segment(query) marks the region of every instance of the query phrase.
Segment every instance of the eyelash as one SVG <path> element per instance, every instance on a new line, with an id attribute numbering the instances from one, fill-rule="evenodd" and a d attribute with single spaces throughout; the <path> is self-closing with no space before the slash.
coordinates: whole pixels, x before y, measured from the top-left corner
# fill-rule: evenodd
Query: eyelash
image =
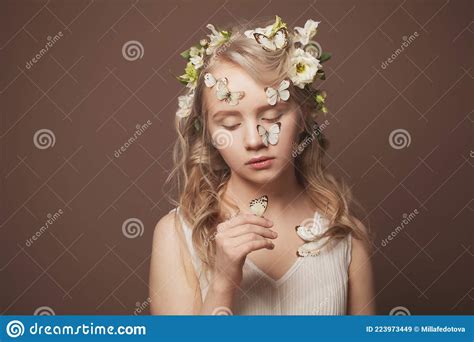
<path id="1" fill-rule="evenodd" d="M 275 122 L 280 119 L 283 115 L 283 112 L 276 117 L 272 119 L 262 118 L 262 120 L 266 120 L 271 122 Z M 237 129 L 237 128 L 240 124 L 240 123 L 235 125 L 229 126 L 222 125 L 224 128 L 231 131 Z"/>
<path id="2" fill-rule="evenodd" d="M 236 129 L 240 124 L 238 124 L 231 126 L 227 126 L 223 125 L 221 126 L 228 130 L 231 131 Z"/>
<path id="3" fill-rule="evenodd" d="M 275 122 L 279 120 L 283 115 L 283 113 L 281 113 L 277 115 L 278 116 L 272 119 L 268 119 L 262 118 L 262 120 L 266 120 Z"/>

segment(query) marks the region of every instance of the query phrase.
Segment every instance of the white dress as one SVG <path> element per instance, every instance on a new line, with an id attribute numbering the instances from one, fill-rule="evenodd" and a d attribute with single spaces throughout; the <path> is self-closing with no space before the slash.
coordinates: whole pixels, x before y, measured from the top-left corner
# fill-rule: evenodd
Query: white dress
<path id="1" fill-rule="evenodd" d="M 232 315 L 346 315 L 349 264 L 351 260 L 351 233 L 339 243 L 324 248 L 318 256 L 299 257 L 289 270 L 279 279 L 275 281 L 259 268 L 247 257 L 243 270 L 243 279 L 239 289 L 235 293 L 232 310 Z M 183 227 L 186 243 L 191 255 L 193 264 L 197 275 L 201 274 L 201 262 L 194 249 L 192 242 L 192 231 L 179 212 L 179 208 L 175 208 L 169 212 L 176 211 Z M 199 278 L 202 300 L 204 301 L 209 285 L 204 274 Z"/>

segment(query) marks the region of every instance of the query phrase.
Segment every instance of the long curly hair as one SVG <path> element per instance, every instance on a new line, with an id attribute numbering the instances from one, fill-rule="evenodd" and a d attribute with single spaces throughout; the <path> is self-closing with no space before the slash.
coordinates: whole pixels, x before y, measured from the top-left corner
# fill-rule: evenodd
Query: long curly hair
<path id="1" fill-rule="evenodd" d="M 207 123 L 207 110 L 203 100 L 204 74 L 213 70 L 213 66 L 220 62 L 231 63 L 240 67 L 248 73 L 255 81 L 273 85 L 288 77 L 288 71 L 293 44 L 290 40 L 287 48 L 276 51 L 264 51 L 256 41 L 245 36 L 243 32 L 258 26 L 259 22 L 254 21 L 231 28 L 232 35 L 230 40 L 205 59 L 204 64 L 197 81 L 191 114 L 184 118 L 177 117 L 175 121 L 177 140 L 173 148 L 173 160 L 174 166 L 165 183 L 173 182 L 178 194 L 178 200 L 169 199 L 174 206 L 179 206 L 181 216 L 189 225 L 192 230 L 192 242 L 196 252 L 203 264 L 203 269 L 208 271 L 212 269 L 215 261 L 215 243 L 216 225 L 229 217 L 222 205 L 225 200 L 223 196 L 231 173 L 229 168 L 212 142 Z M 329 221 L 329 227 L 321 237 L 328 237 L 327 243 L 344 238 L 350 233 L 357 239 L 362 240 L 369 249 L 370 243 L 367 232 L 361 229 L 352 211 L 355 205 L 363 210 L 362 206 L 354 200 L 350 189 L 342 180 L 338 180 L 326 170 L 323 162 L 328 143 L 321 131 L 317 130 L 317 139 L 314 138 L 317 127 L 318 109 L 314 97 L 318 89 L 307 86 L 303 89 L 290 85 L 290 100 L 298 105 L 304 122 L 304 133 L 299 136 L 299 143 L 310 142 L 293 160 L 298 182 L 302 185 L 316 208 Z M 230 207 L 238 211 L 236 203 L 224 202 Z"/>

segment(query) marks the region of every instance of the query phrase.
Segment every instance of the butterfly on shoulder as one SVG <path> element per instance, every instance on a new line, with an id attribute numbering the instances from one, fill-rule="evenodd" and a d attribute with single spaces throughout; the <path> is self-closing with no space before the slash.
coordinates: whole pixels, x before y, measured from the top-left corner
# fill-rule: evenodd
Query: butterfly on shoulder
<path id="1" fill-rule="evenodd" d="M 261 125 L 257 125 L 257 129 L 258 133 L 261 137 L 264 145 L 267 146 L 270 144 L 272 145 L 276 145 L 278 143 L 279 139 L 279 135 L 281 131 L 281 122 L 278 122 L 270 126 L 268 130 L 265 127 Z"/>
<path id="2" fill-rule="evenodd" d="M 267 102 L 271 105 L 275 105 L 280 99 L 284 101 L 288 100 L 290 96 L 290 93 L 288 89 L 290 84 L 290 80 L 284 79 L 286 80 L 282 80 L 277 90 L 271 87 L 267 87 L 266 86 L 265 91 L 267 98 Z"/>
<path id="3" fill-rule="evenodd" d="M 268 204 L 268 195 L 264 195 L 256 199 L 251 200 L 249 206 L 252 213 L 258 216 L 263 217 L 263 215 L 267 208 Z"/>
<path id="4" fill-rule="evenodd" d="M 299 257 L 316 256 L 320 255 L 321 249 L 319 248 L 320 244 L 315 241 L 313 242 L 308 242 L 299 247 L 296 254 Z"/>
<path id="5" fill-rule="evenodd" d="M 274 51 L 278 50 L 283 49 L 288 45 L 288 32 L 286 28 L 281 28 L 271 36 L 267 36 L 262 33 L 256 33 L 258 32 L 253 33 L 255 40 L 261 45 L 264 50 L 269 51 Z"/>
<path id="6" fill-rule="evenodd" d="M 307 223 L 309 223 L 309 226 L 305 225 L 297 225 L 295 228 L 297 235 L 302 239 L 307 242 L 314 241 L 320 237 L 320 235 L 324 233 L 325 228 L 325 224 L 321 215 L 316 211 L 312 220 L 306 220 Z"/>

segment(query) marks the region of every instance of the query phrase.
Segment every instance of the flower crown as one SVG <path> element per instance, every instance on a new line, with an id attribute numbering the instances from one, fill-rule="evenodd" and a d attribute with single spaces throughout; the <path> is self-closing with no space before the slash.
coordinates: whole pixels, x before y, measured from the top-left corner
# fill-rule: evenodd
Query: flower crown
<path id="1" fill-rule="evenodd" d="M 286 23 L 282 22 L 280 17 L 276 16 L 274 24 L 261 28 L 245 31 L 245 36 L 250 39 L 254 39 L 265 51 L 275 51 L 288 48 L 290 37 L 294 47 L 291 49 L 290 66 L 288 73 L 288 79 L 297 87 L 304 89 L 307 85 L 311 85 L 316 79 L 325 80 L 325 74 L 321 64 L 330 59 L 331 53 L 323 52 L 320 44 L 311 39 L 316 35 L 318 26 L 320 22 L 308 19 L 303 27 L 295 27 L 293 32 L 289 32 Z M 218 31 L 211 23 L 206 26 L 211 32 L 206 39 L 201 39 L 198 44 L 181 53 L 182 57 L 187 61 L 184 74 L 177 79 L 188 88 L 187 94 L 178 97 L 179 108 L 176 114 L 179 118 L 189 117 L 194 98 L 194 93 L 200 73 L 205 63 L 206 56 L 211 56 L 218 49 L 230 41 L 233 34 L 229 31 Z M 270 104 L 280 99 L 287 100 L 288 96 L 283 95 L 287 90 L 281 86 L 286 80 L 280 85 L 280 89 L 274 89 L 270 87 L 265 88 Z M 317 110 L 326 114 L 328 110 L 325 104 L 326 92 L 317 89 L 313 98 L 317 105 Z M 222 80 L 213 81 L 215 82 L 227 85 L 227 78 Z M 229 97 L 233 94 L 225 88 Z M 218 94 L 218 99 L 224 99 L 224 96 Z M 214 76 L 208 73 L 205 78 Z M 239 102 L 234 101 L 234 105 Z"/>

